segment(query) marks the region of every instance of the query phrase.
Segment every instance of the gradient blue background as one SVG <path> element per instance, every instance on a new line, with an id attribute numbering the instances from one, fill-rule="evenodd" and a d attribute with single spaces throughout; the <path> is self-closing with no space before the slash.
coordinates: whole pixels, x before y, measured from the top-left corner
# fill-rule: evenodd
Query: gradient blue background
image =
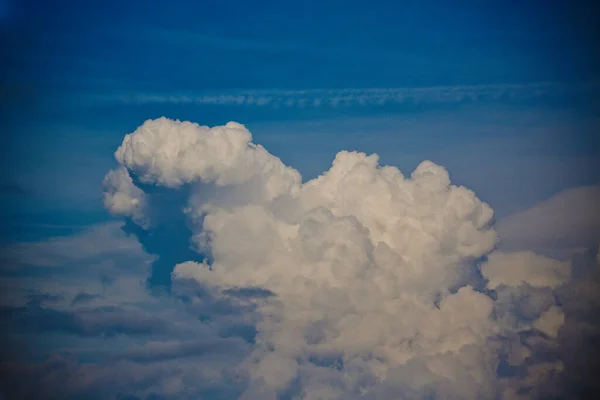
<path id="1" fill-rule="evenodd" d="M 116 164 L 112 156 L 125 134 L 130 133 L 146 119 L 164 116 L 212 126 L 234 120 L 246 125 L 259 143 L 310 179 L 327 169 L 337 151 L 344 149 L 379 153 L 382 164 L 391 164 L 408 173 L 427 158 L 446 167 L 454 183 L 466 185 L 492 206 L 500 219 L 527 208 L 566 188 L 600 183 L 600 90 L 600 63 L 597 15 L 591 2 L 443 0 L 433 1 L 188 1 L 177 6 L 157 1 L 30 1 L 0 0 L 0 161 L 0 238 L 2 246 L 42 242 L 50 237 L 75 235 L 99 223 L 114 220 L 103 210 L 100 184 L 105 173 Z M 32 317 L 43 334 L 13 335 L 13 350 L 1 350 L 4 360 L 41 360 L 57 348 L 79 346 L 70 335 L 83 339 L 79 359 L 99 360 L 102 345 L 114 350 L 136 342 L 136 332 L 121 327 L 122 339 L 90 344 L 95 331 L 86 330 L 64 316 L 41 314 Z M 409 100 L 361 104 L 360 93 L 377 88 L 415 88 L 419 94 L 428 87 L 434 99 L 417 95 Z M 211 105 L 185 99 L 206 96 L 237 96 L 241 93 L 265 93 L 280 100 L 262 106 L 243 100 Z M 38 284 L 48 277 L 48 270 L 33 268 L 24 273 L 2 268 L 3 284 L 16 280 L 44 292 Z M 167 267 L 189 258 L 189 253 L 163 242 L 162 261 Z M 332 100 L 346 89 L 360 89 L 352 101 L 333 105 Z M 309 95 L 293 91 L 319 89 L 326 99 L 317 105 Z M 444 100 L 435 97 L 447 88 L 468 94 Z M 236 326 L 238 334 L 252 336 L 252 328 Z M 492 85 L 492 97 L 481 95 L 483 85 Z M 66 272 L 61 279 L 78 281 L 79 275 Z M 60 319 L 48 330 L 46 321 Z M 295 100 L 308 97 L 307 105 Z M 161 240 L 177 239 L 167 234 Z"/>

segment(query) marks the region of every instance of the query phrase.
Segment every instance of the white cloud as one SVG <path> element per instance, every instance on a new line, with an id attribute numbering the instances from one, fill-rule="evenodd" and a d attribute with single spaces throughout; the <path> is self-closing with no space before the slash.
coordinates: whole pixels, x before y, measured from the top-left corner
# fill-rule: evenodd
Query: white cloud
<path id="1" fill-rule="evenodd" d="M 509 250 L 534 249 L 540 252 L 553 252 L 568 253 L 574 250 L 585 249 L 600 243 L 600 186 L 583 186 L 562 191 L 551 198 L 531 208 L 504 218 L 498 222 L 497 229 L 501 238 L 501 248 Z"/>
<path id="2" fill-rule="evenodd" d="M 254 177 L 264 177 L 267 198 L 272 198 L 298 184 L 300 177 L 296 171 L 283 165 L 280 160 L 267 152 L 262 146 L 250 144 L 252 137 L 249 131 L 241 124 L 230 122 L 226 126 L 211 128 L 188 122 L 176 122 L 162 118 L 155 120 L 148 120 L 132 134 L 127 135 L 115 155 L 118 162 L 136 174 L 143 182 L 159 184 L 171 188 L 175 188 L 195 180 L 202 180 L 206 182 L 213 182 L 220 186 L 242 183 Z M 115 186 L 108 182 L 109 187 Z"/>
<path id="3" fill-rule="evenodd" d="M 140 244 L 135 238 L 126 236 L 121 229 L 123 222 L 110 222 L 91 226 L 76 235 L 54 237 L 42 242 L 20 243 L 4 246 L 1 253 L 5 259 L 6 265 L 12 265 L 14 269 L 18 266 L 53 267 L 63 266 L 69 263 L 75 263 L 85 260 L 104 258 L 121 254 L 138 256 L 142 258 L 145 254 Z"/>
<path id="4" fill-rule="evenodd" d="M 146 225 L 147 221 L 144 216 L 146 209 L 145 196 L 142 190 L 135 186 L 130 176 L 125 168 L 120 168 L 109 172 L 105 177 L 103 181 L 103 186 L 105 189 L 103 193 L 103 199 L 105 208 L 110 211 L 113 215 L 129 217 L 139 225 Z"/>
<path id="5" fill-rule="evenodd" d="M 514 286 L 518 286 L 522 284 L 527 284 L 536 287 L 545 287 L 556 288 L 569 280 L 571 267 L 569 262 L 564 262 L 538 255 L 530 251 L 508 253 L 495 252 L 489 256 L 489 261 L 482 266 L 482 273 L 485 278 L 489 280 L 488 287 L 492 289 L 496 289 L 501 285 Z"/>
<path id="6" fill-rule="evenodd" d="M 42 241 L 11 244 L 7 245 L 2 249 L 3 263 L 6 275 L 1 282 L 7 287 L 6 296 L 2 297 L 2 305 L 21 306 L 27 303 L 31 295 L 42 294 L 59 295 L 62 301 L 53 302 L 53 307 L 68 309 L 73 305 L 93 303 L 98 306 L 103 305 L 112 306 L 127 302 L 148 301 L 144 282 L 155 257 L 145 252 L 140 243 L 134 236 L 127 235 L 123 230 L 123 222 L 119 221 L 92 225 L 73 235 L 53 237 Z M 81 303 L 74 301 L 82 292 L 89 301 Z"/>
<path id="7" fill-rule="evenodd" d="M 563 312 L 558 307 L 554 306 L 548 310 L 541 315 L 539 319 L 534 322 L 533 326 L 540 331 L 554 338 L 558 337 L 558 330 L 563 326 L 565 317 Z"/>
<path id="8" fill-rule="evenodd" d="M 205 263 L 187 262 L 177 265 L 173 274 L 178 280 L 193 279 L 219 292 L 234 288 L 262 288 L 276 295 L 258 302 L 258 339 L 251 355 L 240 366 L 251 380 L 245 397 L 263 397 L 288 390 L 293 380 L 300 383 L 299 394 L 307 398 L 352 398 L 361 394 L 394 393 L 417 399 L 442 390 L 447 398 L 493 398 L 505 383 L 495 375 L 502 352 L 518 352 L 510 359 L 523 361 L 518 332 L 536 329 L 554 337 L 560 325 L 554 298 L 547 299 L 542 289 L 553 289 L 569 278 L 569 265 L 528 253 L 493 254 L 496 243 L 492 209 L 466 188 L 452 185 L 446 169 L 426 160 L 407 178 L 396 167 L 378 166 L 378 155 L 341 151 L 336 157 L 330 169 L 315 179 L 302 184 L 299 174 L 261 147 L 252 143 L 250 133 L 237 122 L 213 128 L 163 118 L 147 122 L 126 138 L 115 154 L 120 167 L 144 183 L 175 189 L 187 184 L 191 192 L 185 212 L 193 230 L 192 242 L 209 256 Z M 483 258 L 490 255 L 481 272 L 489 281 L 487 289 L 473 273 Z M 507 324 L 518 310 L 526 312 L 531 324 Z M 497 301 L 483 292 L 493 288 L 499 292 Z M 120 190 L 109 182 L 106 190 L 114 196 Z M 152 191 L 145 193 L 147 204 L 153 203 Z M 503 339 L 515 342 L 512 346 L 501 345 Z M 511 315 L 497 320 L 497 312 Z M 523 295 L 514 297 L 511 287 Z"/>

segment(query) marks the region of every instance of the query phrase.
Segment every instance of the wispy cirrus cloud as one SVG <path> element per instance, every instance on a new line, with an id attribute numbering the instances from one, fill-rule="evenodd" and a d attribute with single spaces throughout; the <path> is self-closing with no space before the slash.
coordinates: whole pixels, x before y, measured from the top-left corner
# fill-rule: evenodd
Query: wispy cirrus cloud
<path id="1" fill-rule="evenodd" d="M 93 95 L 88 97 L 89 101 L 95 103 L 151 104 L 189 104 L 227 106 L 284 107 L 307 108 L 365 106 L 381 106 L 391 104 L 441 104 L 470 103 L 496 101 L 519 101 L 591 94 L 600 89 L 600 82 L 587 82 L 575 84 L 569 84 L 554 82 L 540 82 L 542 83 L 469 85 L 449 86 L 381 88 L 349 88 L 290 90 L 274 89 L 254 90 L 235 90 L 219 92 L 197 92 L 193 93 L 179 92 L 174 93 L 156 92 L 146 92 Z"/>

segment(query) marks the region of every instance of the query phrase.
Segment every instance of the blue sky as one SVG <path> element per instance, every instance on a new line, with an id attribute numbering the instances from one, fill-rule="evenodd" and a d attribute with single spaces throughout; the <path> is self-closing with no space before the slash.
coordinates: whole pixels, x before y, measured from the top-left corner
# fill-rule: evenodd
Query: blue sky
<path id="1" fill-rule="evenodd" d="M 3 137 L 7 151 L 3 179 L 36 192 L 48 192 L 64 183 L 59 176 L 74 165 L 93 170 L 103 170 L 119 137 L 132 130 L 143 120 L 164 115 L 174 118 L 195 120 L 207 126 L 238 119 L 252 128 L 259 139 L 263 123 L 280 123 L 282 132 L 295 121 L 400 118 L 434 119 L 434 113 L 460 108 L 460 120 L 478 118 L 479 106 L 516 122 L 510 134 L 528 139 L 527 134 L 518 132 L 539 121 L 517 121 L 528 107 L 542 119 L 559 109 L 568 118 L 579 119 L 582 112 L 594 117 L 593 92 L 585 85 L 596 80 L 598 60 L 593 49 L 593 26 L 585 9 L 556 2 L 542 8 L 534 2 L 378 2 L 369 6 L 360 2 L 198 2 L 175 8 L 156 2 L 116 2 L 88 3 L 61 1 L 47 3 L 4 1 L 2 26 L 4 62 L 2 74 L 5 109 Z M 315 89 L 463 87 L 467 93 L 479 90 L 476 85 L 493 85 L 497 100 L 475 100 L 478 106 L 470 111 L 469 100 L 380 106 L 326 107 L 213 106 L 206 104 L 139 101 L 144 95 L 159 98 L 236 95 L 240 91 L 282 91 Z M 566 149 L 589 154 L 598 149 L 588 131 L 562 133 L 572 142 Z M 428 158 L 427 149 L 443 143 L 421 132 L 404 132 L 402 136 L 420 144 L 417 157 Z M 342 131 L 332 121 L 325 142 L 345 144 Z M 78 183 L 60 191 L 83 189 L 90 194 L 92 181 L 85 176 L 74 176 Z M 531 93 L 536 89 L 513 89 L 503 86 L 548 83 L 541 97 Z M 559 141 L 548 137 L 543 153 Z M 310 162 L 293 163 L 302 172 Z M 508 101 L 510 90 L 516 91 L 518 100 Z M 285 147 L 272 149 L 275 155 L 286 151 Z M 387 162 L 402 163 L 400 155 Z M 474 132 L 452 132 L 453 137 Z M 585 87 L 581 90 L 569 88 L 575 84 Z M 123 105 L 123 97 L 135 99 Z M 55 171 L 58 176 L 42 177 Z M 12 168 L 22 162 L 25 168 Z"/>
<path id="2" fill-rule="evenodd" d="M 32 1 L 0 0 L 0 135 L 2 154 L 0 181 L 0 241 L 5 253 L 2 286 L 9 289 L 5 304 L 36 294 L 103 292 L 101 276 L 121 274 L 132 281 L 145 281 L 152 273 L 149 253 L 161 256 L 161 267 L 168 275 L 175 263 L 202 258 L 190 250 L 185 238 L 189 229 L 157 231 L 151 239 L 137 232 L 144 249 L 118 229 L 121 218 L 111 217 L 103 207 L 101 182 L 107 171 L 117 166 L 113 154 L 124 137 L 147 120 L 163 116 L 213 126 L 235 121 L 245 124 L 257 142 L 301 173 L 305 182 L 327 170 L 338 151 L 345 149 L 379 154 L 381 165 L 394 165 L 408 175 L 425 159 L 446 167 L 454 183 L 467 186 L 494 209 L 499 220 L 528 209 L 564 190 L 600 183 L 600 112 L 600 61 L 595 42 L 598 31 L 593 7 L 586 2 L 548 1 L 444 1 L 190 1 L 176 7 L 161 1 Z M 251 331 L 254 315 L 236 300 L 204 300 L 202 311 L 216 322 L 210 327 L 185 320 L 177 329 L 152 331 L 154 322 L 142 321 L 149 330 L 145 333 L 115 322 L 116 326 L 108 354 L 100 352 L 96 335 L 123 315 L 99 322 L 93 309 L 70 311 L 51 308 L 67 298 L 45 297 L 35 315 L 7 334 L 23 349 L 35 341 L 25 357 L 3 350 L 2 357 L 11 361 L 40 360 L 67 346 L 103 365 L 114 361 L 119 350 L 146 343 L 138 337 L 187 342 L 176 349 L 202 349 L 191 342 L 196 328 L 212 341 L 224 340 L 221 330 Z M 165 312 L 157 326 L 197 311 L 188 303 L 175 310 L 165 298 L 154 298 L 142 289 L 132 301 L 126 289 L 116 288 L 117 299 Z M 101 243 L 108 237 L 116 241 L 100 246 L 103 251 L 73 255 L 65 248 L 80 247 L 83 240 Z M 62 314 L 64 326 L 46 328 L 51 309 Z M 241 356 L 233 351 L 208 363 L 217 366 Z M 44 268 L 49 262 L 65 283 L 62 289 Z M 241 353 L 251 344 L 231 334 Z M 135 250 L 131 255 L 120 252 L 119 239 Z M 78 263 L 90 264 L 89 273 L 71 270 Z M 202 387 L 201 393 L 216 393 L 223 388 Z M 122 267 L 128 263 L 142 263 L 145 267 Z M 182 237 L 176 248 L 167 242 Z M 16 321 L 7 310 L 4 320 Z"/>

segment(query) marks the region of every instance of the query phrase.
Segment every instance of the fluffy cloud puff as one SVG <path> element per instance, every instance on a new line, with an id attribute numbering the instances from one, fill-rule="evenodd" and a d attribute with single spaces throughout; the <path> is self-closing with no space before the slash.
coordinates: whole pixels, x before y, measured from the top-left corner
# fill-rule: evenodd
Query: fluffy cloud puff
<path id="1" fill-rule="evenodd" d="M 190 245 L 206 257 L 205 262 L 185 262 L 176 266 L 172 275 L 179 280 L 191 279 L 220 292 L 256 288 L 274 294 L 257 300 L 259 316 L 257 340 L 249 356 L 238 367 L 249 383 L 243 398 L 299 397 L 309 399 L 386 398 L 492 398 L 518 396 L 561 369 L 562 365 L 531 363 L 534 344 L 523 342 L 523 333 L 554 341 L 565 319 L 551 292 L 570 278 L 570 265 L 528 253 L 495 254 L 497 240 L 491 208 L 466 187 L 452 185 L 446 169 L 426 160 L 407 178 L 396 167 L 379 166 L 377 155 L 343 151 L 338 153 L 330 169 L 314 180 L 302 183 L 300 174 L 255 143 L 245 126 L 233 122 L 213 128 L 165 119 L 149 120 L 125 138 L 115 154 L 120 166 L 104 180 L 105 207 L 114 214 L 128 217 L 145 229 L 152 229 L 152 215 L 144 212 L 153 203 L 152 185 L 173 190 L 189 189 L 188 205 L 182 209 L 192 230 Z M 504 362 L 512 372 L 499 377 L 498 372 Z"/>

